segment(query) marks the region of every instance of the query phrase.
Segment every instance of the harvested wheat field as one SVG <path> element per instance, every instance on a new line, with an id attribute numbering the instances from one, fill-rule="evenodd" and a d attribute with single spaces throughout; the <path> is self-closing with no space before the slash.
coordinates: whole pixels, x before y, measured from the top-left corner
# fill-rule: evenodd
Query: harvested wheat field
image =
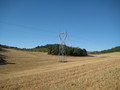
<path id="1" fill-rule="evenodd" d="M 22 51 L 11 49 L 6 49 L 6 51 L 0 52 L 0 54 L 5 55 L 6 59 L 9 63 L 8 63 L 4 65 L 0 65 L 0 90 L 120 90 L 120 54 L 119 52 L 106 54 L 87 56 L 88 57 L 67 57 L 68 62 L 62 63 L 57 61 L 58 57 L 57 56 L 47 55 L 47 53 L 35 52 Z"/>

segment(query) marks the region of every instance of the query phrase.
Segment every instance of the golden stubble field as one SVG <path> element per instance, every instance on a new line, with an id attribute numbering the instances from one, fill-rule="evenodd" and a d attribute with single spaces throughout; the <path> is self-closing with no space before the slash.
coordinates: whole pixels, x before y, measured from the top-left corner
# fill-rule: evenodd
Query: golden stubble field
<path id="1" fill-rule="evenodd" d="M 62 63 L 58 62 L 58 57 L 56 56 L 51 55 L 47 55 L 47 53 L 36 52 L 32 52 L 22 51 L 10 49 L 6 49 L 6 51 L 0 53 L 1 54 L 6 56 L 6 60 L 11 63 L 9 63 L 5 65 L 0 65 L 0 90 L 120 90 L 120 54 L 119 52 L 106 54 L 97 55 L 93 55 L 90 57 L 66 57 L 68 62 L 64 63 Z"/>

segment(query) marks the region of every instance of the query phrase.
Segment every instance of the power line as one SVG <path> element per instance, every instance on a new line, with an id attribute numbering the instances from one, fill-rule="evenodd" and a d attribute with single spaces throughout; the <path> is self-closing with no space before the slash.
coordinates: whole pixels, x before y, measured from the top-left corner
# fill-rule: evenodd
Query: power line
<path id="1" fill-rule="evenodd" d="M 19 27 L 27 29 L 40 30 L 40 29 L 28 26 L 15 24 L 13 23 L 6 22 L 0 21 L 0 23 L 1 23 L 13 26 Z M 59 32 L 47 30 L 41 30 L 49 33 L 57 33 Z"/>
<path id="2" fill-rule="evenodd" d="M 40 30 L 40 29 L 28 26 L 15 24 L 13 23 L 6 22 L 0 21 L 0 23 L 6 24 L 9 25 L 23 28 L 28 29 L 36 30 Z M 74 40 L 78 42 L 82 41 L 91 42 L 92 42 L 94 41 L 86 39 L 84 38 L 83 40 L 83 38 L 79 40 L 78 39 L 81 38 L 75 35 L 74 34 L 73 32 L 71 36 L 70 34 L 66 35 L 69 37 L 70 36 L 71 37 L 72 36 L 72 39 L 77 38 L 79 38 Z M 59 31 L 55 30 L 57 31 L 45 30 L 41 30 L 48 33 L 53 33 L 51 34 L 55 33 L 59 34 L 58 33 L 62 31 Z M 63 30 L 67 32 L 69 31 L 67 30 Z M 56 36 L 57 38 L 57 35 Z"/>

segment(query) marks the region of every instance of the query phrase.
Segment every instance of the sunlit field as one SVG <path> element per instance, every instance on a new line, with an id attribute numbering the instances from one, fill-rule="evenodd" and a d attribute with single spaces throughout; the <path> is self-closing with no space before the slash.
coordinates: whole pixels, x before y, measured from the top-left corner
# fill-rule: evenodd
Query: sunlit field
<path id="1" fill-rule="evenodd" d="M 6 59 L 9 62 L 3 65 L 0 65 L 0 90 L 120 90 L 120 54 L 119 52 L 104 54 L 95 55 L 91 55 L 83 57 L 75 57 L 67 56 L 66 58 L 67 62 L 61 63 L 63 62 L 58 62 L 58 56 L 51 55 L 47 55 L 47 53 L 39 52 L 33 52 L 23 51 L 11 49 L 5 49 L 5 51 L 1 52 L 0 53 L 0 54 L 5 55 Z"/>

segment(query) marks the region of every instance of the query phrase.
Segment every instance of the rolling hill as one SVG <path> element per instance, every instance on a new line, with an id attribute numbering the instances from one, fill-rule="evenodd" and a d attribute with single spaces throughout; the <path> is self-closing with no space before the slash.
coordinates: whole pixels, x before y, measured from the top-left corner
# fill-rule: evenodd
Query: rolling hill
<path id="1" fill-rule="evenodd" d="M 53 55 L 49 55 L 45 52 L 38 52 L 24 51 L 8 48 L 3 48 L 3 51 L 0 51 L 0 54 L 5 56 L 8 63 L 4 64 L 5 65 L 0 65 L 0 90 L 120 90 L 120 52 L 118 52 L 106 54 L 95 55 L 83 57 L 79 57 L 67 56 L 66 59 L 69 62 L 63 63 L 58 62 L 58 56 Z"/>
<path id="2" fill-rule="evenodd" d="M 58 55 L 59 53 L 59 46 L 61 45 L 57 44 L 49 44 L 42 46 L 38 46 L 34 48 L 26 49 L 28 48 L 21 48 L 10 46 L 4 45 L 0 45 L 0 48 L 6 48 L 19 50 L 26 51 L 30 51 L 43 52 L 47 52 L 49 54 L 54 55 Z M 66 55 L 69 56 L 87 56 L 87 52 L 86 49 L 82 49 L 77 47 L 72 47 L 64 45 L 64 49 L 66 49 Z"/>
<path id="3" fill-rule="evenodd" d="M 116 52 L 120 52 L 120 46 L 119 46 L 106 50 L 101 51 L 100 53 L 107 53 Z"/>

